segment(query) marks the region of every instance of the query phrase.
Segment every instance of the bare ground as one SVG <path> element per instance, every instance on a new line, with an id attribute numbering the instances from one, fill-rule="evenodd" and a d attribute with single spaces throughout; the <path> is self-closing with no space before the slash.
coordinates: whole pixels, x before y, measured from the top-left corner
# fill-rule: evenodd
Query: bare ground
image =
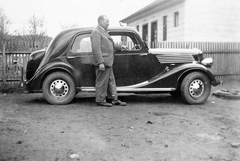
<path id="1" fill-rule="evenodd" d="M 0 161 L 72 161 L 76 160 L 85 161 L 240 161 L 240 99 L 229 99 L 218 97 L 211 95 L 205 104 L 201 105 L 187 105 L 179 100 L 175 100 L 169 95 L 140 95 L 120 96 L 121 100 L 126 101 L 129 105 L 125 107 L 115 107 L 109 108 L 96 106 L 94 102 L 94 98 L 87 94 L 79 94 L 71 104 L 63 106 L 50 105 L 46 102 L 41 94 L 0 94 Z M 233 81 L 224 83 L 211 91 L 222 88 L 240 88 L 240 82 Z"/>

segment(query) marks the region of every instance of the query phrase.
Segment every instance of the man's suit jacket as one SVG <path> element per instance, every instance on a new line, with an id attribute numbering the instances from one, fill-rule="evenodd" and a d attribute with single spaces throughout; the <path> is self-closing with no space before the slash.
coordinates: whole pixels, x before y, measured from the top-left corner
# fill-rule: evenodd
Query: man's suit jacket
<path id="1" fill-rule="evenodd" d="M 92 31 L 91 36 L 92 47 L 93 57 L 93 64 L 96 65 L 103 63 L 104 63 L 106 67 L 110 67 L 113 65 L 114 57 L 114 49 L 121 50 L 121 46 L 117 45 L 114 44 L 113 40 L 106 31 L 102 28 L 98 26 Z"/>

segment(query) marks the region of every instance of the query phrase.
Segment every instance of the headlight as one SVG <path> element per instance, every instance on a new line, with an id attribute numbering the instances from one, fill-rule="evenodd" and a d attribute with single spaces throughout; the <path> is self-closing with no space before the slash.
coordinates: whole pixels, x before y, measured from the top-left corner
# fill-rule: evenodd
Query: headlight
<path id="1" fill-rule="evenodd" d="M 206 58 L 202 60 L 201 63 L 202 64 L 208 68 L 210 68 L 211 67 L 213 63 L 213 59 L 211 58 Z"/>

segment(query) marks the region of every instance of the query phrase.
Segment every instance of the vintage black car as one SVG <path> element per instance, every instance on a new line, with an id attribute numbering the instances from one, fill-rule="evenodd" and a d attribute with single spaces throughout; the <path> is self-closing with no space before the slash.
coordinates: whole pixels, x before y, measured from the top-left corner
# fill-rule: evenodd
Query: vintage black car
<path id="1" fill-rule="evenodd" d="M 117 27 L 115 28 L 109 28 L 109 33 L 116 43 L 128 46 L 128 50 L 120 51 L 115 51 L 115 59 L 113 68 L 114 70 L 118 92 L 131 93 L 169 93 L 174 97 L 181 96 L 186 103 L 191 104 L 201 104 L 205 102 L 211 93 L 211 85 L 215 86 L 219 83 L 209 69 L 212 65 L 212 58 L 203 58 L 203 53 L 197 49 L 149 49 L 146 44 L 141 39 L 138 33 L 134 28 L 126 27 Z M 90 34 L 94 28 L 73 28 L 61 32 L 54 38 L 46 49 L 34 52 L 30 55 L 26 71 L 26 89 L 31 93 L 42 92 L 46 100 L 51 104 L 69 104 L 78 92 L 95 92 L 95 68 L 92 64 L 92 52 Z"/>

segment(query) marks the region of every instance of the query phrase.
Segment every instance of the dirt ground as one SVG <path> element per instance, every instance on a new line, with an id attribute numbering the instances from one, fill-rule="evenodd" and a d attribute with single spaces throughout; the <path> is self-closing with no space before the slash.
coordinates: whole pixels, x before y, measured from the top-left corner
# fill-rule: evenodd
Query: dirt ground
<path id="1" fill-rule="evenodd" d="M 187 105 L 179 100 L 174 100 L 171 96 L 166 94 L 156 95 L 140 95 L 120 96 L 120 99 L 127 102 L 129 106 L 123 107 L 115 107 L 109 108 L 96 106 L 94 102 L 94 97 L 88 94 L 78 94 L 71 104 L 63 106 L 50 105 L 46 102 L 41 94 L 6 94 L 0 93 L 0 161 L 73 161 L 77 160 L 82 161 L 240 161 L 240 99 L 228 99 L 211 95 L 205 104 L 201 105 Z M 212 91 L 222 88 L 228 89 L 232 88 L 236 89 L 240 89 L 240 82 L 232 81 L 228 81 L 219 86 L 212 89 Z"/>

